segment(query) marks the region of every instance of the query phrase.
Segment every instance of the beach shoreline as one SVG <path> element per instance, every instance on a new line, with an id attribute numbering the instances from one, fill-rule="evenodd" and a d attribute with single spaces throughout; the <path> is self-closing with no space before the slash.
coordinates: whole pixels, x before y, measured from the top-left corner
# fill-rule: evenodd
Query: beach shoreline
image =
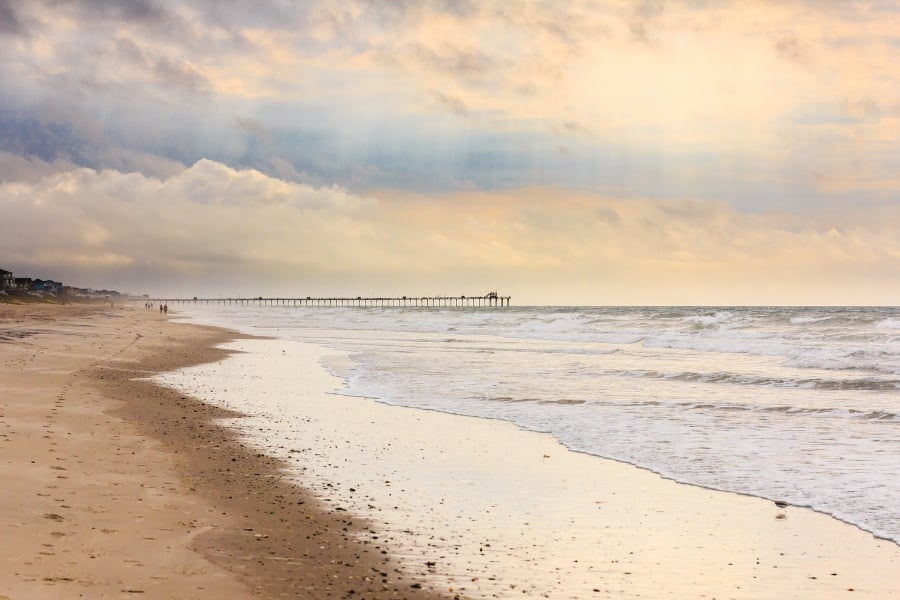
<path id="1" fill-rule="evenodd" d="M 812 510 L 788 507 L 786 518 L 770 501 L 680 484 L 630 465 L 570 451 L 547 435 L 524 431 L 506 422 L 387 405 L 365 398 L 335 394 L 336 380 L 320 364 L 328 350 L 312 344 L 252 338 L 227 329 L 187 324 L 132 307 L 0 306 L 0 447 L 3 451 L 0 553 L 0 599 L 93 597 L 228 598 L 472 598 L 495 597 L 604 598 L 656 597 L 787 598 L 900 597 L 900 547 Z M 302 425 L 286 443 L 272 427 L 221 405 L 237 393 L 263 403 L 269 396 L 286 399 Z M 197 390 L 188 394 L 169 386 L 179 377 Z"/>
<path id="2" fill-rule="evenodd" d="M 0 595 L 1 599 L 94 597 L 229 598 L 327 597 L 406 598 L 434 597 L 394 566 L 390 555 L 352 540 L 353 532 L 366 524 L 348 514 L 328 512 L 303 490 L 282 480 L 280 461 L 243 447 L 232 434 L 211 422 L 229 414 L 147 380 L 153 374 L 224 358 L 228 353 L 214 346 L 239 336 L 224 330 L 176 323 L 153 312 L 127 307 L 2 305 L 0 356 L 4 393 L 0 409 L 0 439 L 5 457 L 0 467 L 5 486 L 0 505 L 4 535 L 0 537 Z"/>
<path id="3" fill-rule="evenodd" d="M 770 500 L 679 483 L 631 465 L 568 450 L 549 435 L 522 430 L 507 422 L 383 404 L 372 399 L 338 394 L 339 380 L 327 373 L 320 362 L 334 350 L 291 340 L 240 340 L 226 346 L 236 352 L 224 361 L 164 376 L 167 384 L 192 391 L 225 408 L 241 408 L 250 416 L 229 422 L 249 445 L 296 463 L 290 474 L 333 507 L 344 507 L 377 523 L 408 572 L 430 572 L 429 588 L 457 591 L 462 598 L 527 597 L 572 598 L 594 597 L 843 598 L 849 593 L 875 598 L 900 597 L 900 547 L 830 516 L 800 507 L 779 508 Z"/>

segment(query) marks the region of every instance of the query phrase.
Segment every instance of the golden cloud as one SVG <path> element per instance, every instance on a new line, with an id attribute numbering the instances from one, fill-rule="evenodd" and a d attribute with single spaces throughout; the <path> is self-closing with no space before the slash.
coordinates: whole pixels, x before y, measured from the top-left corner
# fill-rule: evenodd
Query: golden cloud
<path id="1" fill-rule="evenodd" d="M 555 189 L 530 189 L 512 193 L 469 193 L 435 197 L 384 191 L 364 197 L 335 187 L 314 187 L 275 179 L 252 170 L 236 170 L 207 159 L 166 178 L 81 168 L 52 174 L 37 181 L 0 184 L 0 211 L 4 216 L 5 235 L 0 238 L 0 255 L 12 264 L 72 280 L 89 275 L 132 284 L 188 285 L 215 289 L 306 282 L 331 291 L 420 289 L 442 281 L 445 290 L 502 285 L 536 302 L 583 301 L 592 294 L 609 302 L 650 303 L 716 301 L 744 299 L 744 303 L 809 301 L 819 295 L 820 301 L 886 301 L 900 290 L 900 209 L 884 206 L 850 212 L 820 211 L 814 218 L 776 213 L 747 214 L 718 202 L 634 200 Z"/>

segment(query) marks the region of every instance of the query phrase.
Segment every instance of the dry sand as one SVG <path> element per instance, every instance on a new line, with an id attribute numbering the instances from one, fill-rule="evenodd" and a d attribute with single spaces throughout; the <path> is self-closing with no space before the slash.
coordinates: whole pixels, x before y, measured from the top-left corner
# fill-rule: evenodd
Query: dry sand
<path id="1" fill-rule="evenodd" d="M 427 597 L 415 581 L 397 571 L 389 557 L 352 540 L 363 523 L 344 513 L 329 513 L 298 487 L 286 484 L 279 476 L 280 462 L 242 448 L 231 435 L 209 421 L 227 413 L 140 379 L 161 371 L 223 358 L 226 353 L 212 347 L 232 337 L 225 331 L 172 323 L 152 311 L 122 307 L 28 305 L 0 306 L 0 600 L 59 598 L 372 598 Z"/>

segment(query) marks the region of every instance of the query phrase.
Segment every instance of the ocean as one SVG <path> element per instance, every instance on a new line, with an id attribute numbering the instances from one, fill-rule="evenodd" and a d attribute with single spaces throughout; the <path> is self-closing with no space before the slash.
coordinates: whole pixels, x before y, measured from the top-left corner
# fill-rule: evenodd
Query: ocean
<path id="1" fill-rule="evenodd" d="M 302 341 L 338 351 L 322 358 L 324 367 L 343 382 L 339 394 L 375 399 L 382 403 L 510 422 L 523 429 L 547 433 L 572 451 L 629 463 L 683 483 L 781 501 L 825 513 L 900 545 L 900 308 L 842 307 L 552 307 L 467 308 L 332 308 L 174 305 L 189 320 L 287 340 Z"/>

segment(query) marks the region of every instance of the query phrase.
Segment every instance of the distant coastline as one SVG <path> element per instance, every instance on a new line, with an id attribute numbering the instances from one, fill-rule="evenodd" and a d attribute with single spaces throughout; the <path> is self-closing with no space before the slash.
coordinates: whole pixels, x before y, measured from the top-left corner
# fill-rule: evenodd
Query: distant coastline
<path id="1" fill-rule="evenodd" d="M 89 288 L 66 285 L 58 281 L 27 277 L 15 277 L 13 272 L 0 268 L 0 302 L 21 303 L 30 303 L 41 302 L 54 303 L 104 301 L 114 301 L 124 296 L 120 292 L 113 290 L 96 290 Z"/>

